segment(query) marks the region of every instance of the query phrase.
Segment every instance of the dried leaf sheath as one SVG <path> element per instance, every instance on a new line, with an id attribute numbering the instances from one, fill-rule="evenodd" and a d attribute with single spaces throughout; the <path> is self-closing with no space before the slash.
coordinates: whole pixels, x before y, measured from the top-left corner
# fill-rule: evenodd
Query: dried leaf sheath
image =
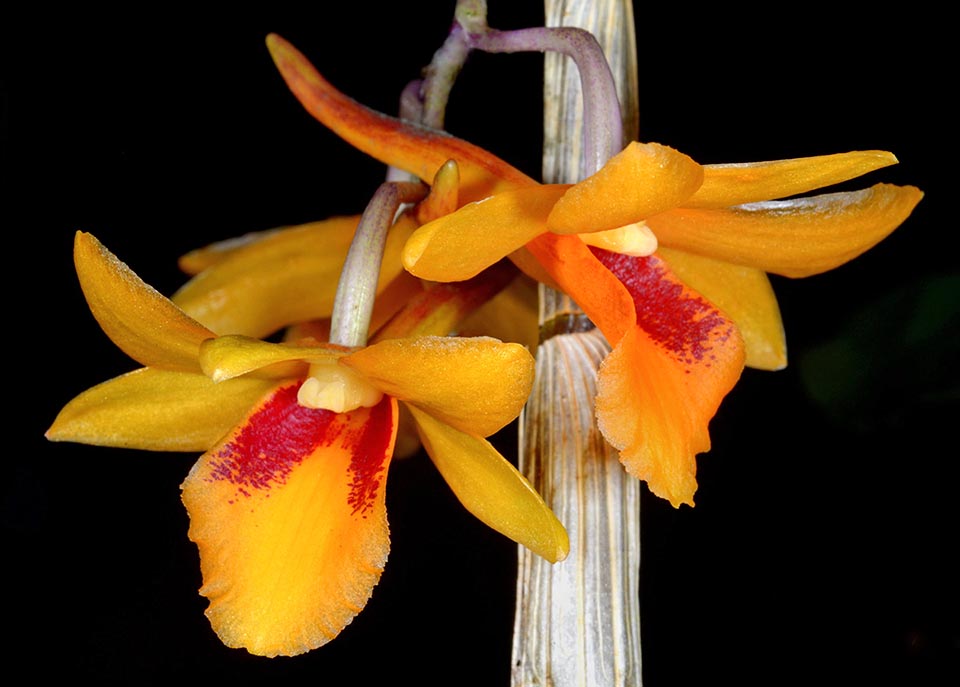
<path id="1" fill-rule="evenodd" d="M 570 535 L 571 553 L 563 563 L 553 566 L 521 550 L 514 638 L 513 685 L 640 685 L 639 619 L 639 481 L 626 476 L 616 454 L 596 428 L 593 403 L 596 392 L 596 368 L 611 349 L 596 329 L 585 332 L 554 336 L 538 347 L 536 385 L 521 422 L 521 469 L 550 504 Z"/>
<path id="2" fill-rule="evenodd" d="M 541 344 L 537 351 L 537 370 L 533 390 L 521 418 L 519 467 L 567 528 L 572 547 L 568 559 L 551 567 L 520 549 L 511 681 L 512 687 L 637 686 L 642 684 L 639 608 L 640 519 L 640 482 L 626 474 L 615 450 L 608 445 L 595 426 L 596 370 L 611 347 L 567 295 L 540 285 Z M 637 138 L 637 73 L 632 3 L 619 1 L 545 0 L 546 26 L 578 26 L 594 33 L 605 52 L 616 80 L 627 140 Z M 573 61 L 548 52 L 545 57 L 543 182 L 574 183 L 583 177 L 583 126 L 579 77 Z"/>

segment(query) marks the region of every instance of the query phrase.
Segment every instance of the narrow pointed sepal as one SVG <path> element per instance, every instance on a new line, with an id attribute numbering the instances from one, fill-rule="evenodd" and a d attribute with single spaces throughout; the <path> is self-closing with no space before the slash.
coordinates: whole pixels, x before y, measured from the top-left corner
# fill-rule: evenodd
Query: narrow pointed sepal
<path id="1" fill-rule="evenodd" d="M 359 220 L 357 216 L 343 216 L 267 232 L 232 249 L 226 250 L 174 294 L 172 300 L 187 313 L 219 334 L 239 334 L 259 338 L 265 337 L 290 324 L 329 317 L 332 313 L 338 279 Z M 383 267 L 379 276 L 377 290 L 381 291 L 402 272 L 399 256 L 403 245 L 418 223 L 404 215 L 390 230 L 384 248 Z"/>
<path id="2" fill-rule="evenodd" d="M 410 407 L 425 449 L 447 483 L 467 510 L 484 523 L 552 563 L 563 560 L 569 552 L 569 541 L 565 528 L 525 478 L 487 441 L 456 430 L 415 407 Z"/>
<path id="3" fill-rule="evenodd" d="M 459 167 L 460 181 L 460 202 L 476 201 L 516 185 L 532 185 L 533 180 L 497 157 L 476 146 L 442 132 L 414 125 L 369 109 L 334 88 L 296 48 L 280 36 L 272 34 L 267 37 L 267 45 L 274 62 L 290 90 L 309 113 L 345 141 L 383 163 L 406 171 L 429 183 L 440 169 L 448 160 L 455 160 Z"/>
<path id="4" fill-rule="evenodd" d="M 108 337 L 125 353 L 144 366 L 199 373 L 197 358 L 200 343 L 216 335 L 185 313 L 176 305 L 142 280 L 92 235 L 84 232 L 76 232 L 74 247 L 74 261 L 80 283 L 91 311 Z"/>
<path id="5" fill-rule="evenodd" d="M 206 615 L 224 644 L 262 656 L 297 655 L 318 647 L 333 639 L 364 607 L 380 577 L 390 546 L 384 499 L 385 484 L 397 430 L 397 404 L 388 397 L 376 406 L 343 414 L 305 408 L 297 404 L 297 384 L 285 384 L 264 398 L 244 423 L 198 461 L 183 484 L 182 498 L 190 516 L 189 537 L 199 546 L 203 586 L 199 592 L 210 600 Z"/>
<path id="6" fill-rule="evenodd" d="M 762 162 L 704 165 L 704 182 L 694 195 L 683 203 L 684 207 L 697 208 L 719 208 L 798 195 L 843 182 L 896 163 L 897 159 L 893 154 L 885 151 L 872 150 Z"/>
<path id="7" fill-rule="evenodd" d="M 656 235 L 661 245 L 789 277 L 805 277 L 833 269 L 860 255 L 886 237 L 904 221 L 923 197 L 923 193 L 915 187 L 879 184 L 859 191 L 833 193 L 780 201 L 759 202 L 722 209 L 674 209 L 648 218 L 647 223 Z"/>
<path id="8" fill-rule="evenodd" d="M 276 382 L 248 377 L 216 384 L 204 375 L 151 368 L 142 368 L 97 385 L 81 393 L 64 406 L 45 435 L 48 440 L 153 451 L 206 451 L 241 421 L 249 410 Z"/>

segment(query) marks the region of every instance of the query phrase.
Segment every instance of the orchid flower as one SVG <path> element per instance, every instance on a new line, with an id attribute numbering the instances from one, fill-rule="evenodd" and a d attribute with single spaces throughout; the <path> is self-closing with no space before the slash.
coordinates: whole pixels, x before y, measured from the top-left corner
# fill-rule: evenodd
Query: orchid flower
<path id="1" fill-rule="evenodd" d="M 289 43 L 275 34 L 267 39 L 273 58 L 291 91 L 310 114 L 354 146 L 383 162 L 427 180 L 450 158 L 461 168 L 463 207 L 415 230 L 401 255 L 408 272 L 436 282 L 468 279 L 506 255 L 529 275 L 569 294 L 615 347 L 598 372 L 597 424 L 608 441 L 619 450 L 625 468 L 674 505 L 692 504 L 696 485 L 696 455 L 710 449 L 708 424 L 746 365 L 775 370 L 787 364 L 780 312 L 766 272 L 801 278 L 837 267 L 878 243 L 905 220 L 922 197 L 920 189 L 879 184 L 865 190 L 779 200 L 852 179 L 897 161 L 889 152 L 870 151 L 750 164 L 702 165 L 666 145 L 632 142 L 595 174 L 575 185 L 542 185 L 485 150 L 438 131 L 426 129 L 374 112 L 339 92 Z"/>
<path id="2" fill-rule="evenodd" d="M 564 557 L 569 546 L 563 527 L 524 478 L 484 439 L 515 419 L 528 395 L 533 373 L 533 359 L 522 346 L 484 337 L 417 336 L 385 339 L 367 346 L 348 348 L 309 340 L 275 345 L 238 334 L 220 337 L 146 284 L 88 233 L 76 234 L 74 264 L 93 315 L 117 346 L 144 367 L 93 387 L 67 403 L 46 434 L 50 440 L 168 451 L 205 451 L 184 482 L 182 498 L 191 518 L 189 537 L 198 544 L 210 623 L 225 644 L 265 656 L 298 654 L 323 645 L 338 634 L 364 606 L 381 575 L 390 546 L 383 490 L 397 435 L 399 401 L 409 409 L 428 454 L 465 507 L 484 522 L 553 562 Z"/>

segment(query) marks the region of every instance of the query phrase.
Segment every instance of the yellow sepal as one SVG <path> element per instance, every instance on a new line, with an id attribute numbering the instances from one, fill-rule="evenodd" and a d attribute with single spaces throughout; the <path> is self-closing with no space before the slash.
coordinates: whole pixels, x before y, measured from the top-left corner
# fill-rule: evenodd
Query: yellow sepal
<path id="1" fill-rule="evenodd" d="M 74 260 L 81 286 L 91 311 L 103 330 L 116 345 L 133 359 L 145 366 L 192 372 L 200 372 L 197 360 L 200 343 L 215 334 L 190 317 L 168 299 L 143 281 L 124 263 L 108 250 L 90 233 L 76 232 L 74 247 Z"/>
<path id="2" fill-rule="evenodd" d="M 216 384 L 205 375 L 148 368 L 142 368 L 99 384 L 78 395 L 62 409 L 46 433 L 46 439 L 53 441 L 68 441 L 95 445 L 157 451 L 206 451 L 242 420 L 249 410 L 276 381 L 247 377 Z"/>
<path id="3" fill-rule="evenodd" d="M 525 478 L 487 441 L 458 431 L 414 407 L 410 407 L 424 447 L 444 479 L 467 510 L 490 527 L 519 543 L 552 563 L 563 560 L 569 552 L 569 540 L 564 527 Z"/>

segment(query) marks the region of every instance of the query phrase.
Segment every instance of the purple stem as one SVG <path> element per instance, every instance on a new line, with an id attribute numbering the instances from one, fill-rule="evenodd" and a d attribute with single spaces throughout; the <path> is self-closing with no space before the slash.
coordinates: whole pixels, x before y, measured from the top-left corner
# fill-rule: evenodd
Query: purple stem
<path id="1" fill-rule="evenodd" d="M 580 75 L 584 106 L 585 158 L 585 176 L 595 173 L 613 156 L 623 149 L 623 129 L 620 106 L 614 79 L 601 47 L 594 35 L 582 29 L 571 27 L 538 27 L 504 32 L 490 29 L 469 35 L 471 47 L 489 52 L 555 51 L 574 59 Z"/>
<path id="2" fill-rule="evenodd" d="M 421 124 L 441 131 L 444 127 L 445 111 L 453 85 L 461 70 L 471 49 L 467 38 L 468 36 L 460 22 L 455 20 L 447 37 L 440 49 L 436 51 L 430 64 L 425 68 L 422 94 L 423 104 Z M 458 15 L 461 10 L 458 4 Z"/>
<path id="3" fill-rule="evenodd" d="M 436 51 L 430 64 L 426 67 L 419 93 L 421 104 L 420 123 L 431 128 L 443 129 L 445 112 L 451 90 L 471 50 L 476 49 L 494 53 L 554 51 L 570 57 L 576 65 L 580 76 L 584 111 L 584 176 L 595 173 L 614 155 L 622 150 L 624 143 L 622 116 L 614 78 L 599 42 L 589 31 L 573 27 L 540 27 L 502 32 L 488 27 L 486 20 L 486 0 L 457 0 L 453 25 L 443 45 Z"/>

